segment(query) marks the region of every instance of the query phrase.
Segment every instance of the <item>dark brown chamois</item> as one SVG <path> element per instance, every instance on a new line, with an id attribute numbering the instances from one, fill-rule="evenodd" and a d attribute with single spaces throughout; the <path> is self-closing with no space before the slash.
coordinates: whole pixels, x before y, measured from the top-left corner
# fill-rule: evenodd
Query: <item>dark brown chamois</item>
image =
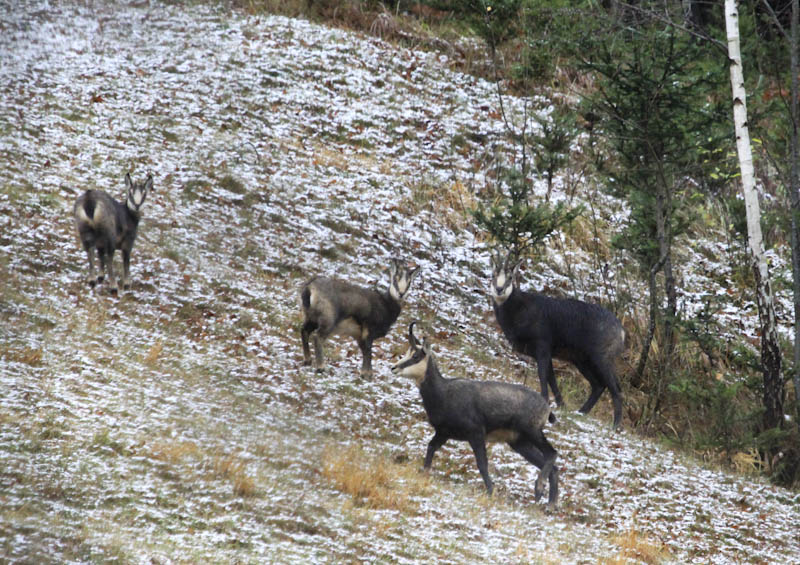
<path id="1" fill-rule="evenodd" d="M 573 299 L 557 299 L 536 293 L 522 291 L 519 287 L 518 276 L 519 262 L 509 266 L 509 258 L 492 257 L 492 293 L 494 310 L 498 324 L 515 351 L 536 360 L 542 395 L 547 398 L 549 385 L 559 406 L 564 404 L 555 379 L 552 362 L 553 357 L 571 362 L 590 383 L 591 393 L 579 411 L 585 414 L 590 411 L 606 388 L 611 394 L 613 405 L 613 428 L 619 428 L 622 414 L 622 399 L 614 363 L 624 348 L 625 332 L 616 316 L 600 306 Z"/>
<path id="2" fill-rule="evenodd" d="M 348 335 L 356 340 L 363 355 L 361 375 L 369 377 L 372 373 L 371 358 L 373 341 L 386 335 L 400 314 L 403 299 L 419 271 L 419 267 L 410 269 L 401 261 L 392 258 L 389 268 L 390 276 L 389 289 L 384 292 L 360 287 L 338 279 L 318 277 L 306 282 L 301 290 L 301 302 L 305 319 L 301 331 L 304 365 L 312 364 L 309 342 L 309 337 L 313 338 L 315 349 L 314 367 L 320 371 L 324 365 L 323 343 L 332 334 Z"/>
<path id="3" fill-rule="evenodd" d="M 391 368 L 393 373 L 412 377 L 418 386 L 426 413 L 435 433 L 428 445 L 423 468 L 429 469 L 436 451 L 450 439 L 467 441 L 473 450 L 478 468 L 490 495 L 494 485 L 488 473 L 486 441 L 501 441 L 507 443 L 512 449 L 541 470 L 534 487 L 535 499 L 539 499 L 544 491 L 544 481 L 549 479 L 549 493 L 548 504 L 552 509 L 558 502 L 558 470 L 554 463 L 558 454 L 544 436 L 543 429 L 547 422 L 555 422 L 547 401 L 537 392 L 522 385 L 499 382 L 470 380 L 457 378 L 449 379 L 442 376 L 434 359 L 426 337 L 421 345 L 414 335 L 412 321 L 408 334 L 409 347 L 404 357 Z"/>
<path id="4" fill-rule="evenodd" d="M 88 190 L 81 195 L 74 204 L 73 211 L 76 229 L 88 257 L 90 271 L 88 281 L 92 287 L 103 281 L 107 269 L 109 286 L 112 293 L 117 293 L 117 284 L 113 270 L 113 259 L 116 249 L 121 250 L 123 262 L 123 288 L 127 290 L 130 286 L 129 272 L 131 251 L 136 238 L 140 219 L 140 209 L 153 185 L 153 179 L 150 174 L 144 182 L 132 183 L 129 173 L 125 175 L 127 194 L 125 202 L 119 202 L 105 192 L 94 190 Z M 100 262 L 100 274 L 95 277 L 94 253 L 95 249 Z"/>

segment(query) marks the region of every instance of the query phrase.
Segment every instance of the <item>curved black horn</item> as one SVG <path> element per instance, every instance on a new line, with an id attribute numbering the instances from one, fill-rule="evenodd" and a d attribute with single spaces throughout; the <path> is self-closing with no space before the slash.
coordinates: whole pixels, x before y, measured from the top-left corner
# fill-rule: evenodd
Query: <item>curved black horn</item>
<path id="1" fill-rule="evenodd" d="M 414 325 L 419 321 L 415 320 L 410 323 L 409 328 L 408 336 L 410 345 L 418 347 L 419 345 L 419 340 L 415 337 L 413 333 L 413 329 Z"/>

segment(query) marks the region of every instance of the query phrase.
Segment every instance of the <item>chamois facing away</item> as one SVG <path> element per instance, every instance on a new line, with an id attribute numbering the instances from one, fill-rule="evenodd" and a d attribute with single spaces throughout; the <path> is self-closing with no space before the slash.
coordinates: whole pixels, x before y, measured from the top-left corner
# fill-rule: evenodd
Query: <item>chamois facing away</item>
<path id="1" fill-rule="evenodd" d="M 386 335 L 400 314 L 403 299 L 419 272 L 419 267 L 410 269 L 401 261 L 392 258 L 389 268 L 390 275 L 389 288 L 384 292 L 363 288 L 338 279 L 321 277 L 314 278 L 304 284 L 301 290 L 302 309 L 305 317 L 301 332 L 305 366 L 312 364 L 308 338 L 313 336 L 315 349 L 314 368 L 321 371 L 324 367 L 323 343 L 332 334 L 348 335 L 356 340 L 363 356 L 360 374 L 365 377 L 372 375 L 371 355 L 373 341 Z"/>
<path id="2" fill-rule="evenodd" d="M 625 333 L 620 322 L 615 315 L 600 306 L 573 299 L 557 299 L 519 289 L 518 270 L 521 262 L 509 265 L 510 255 L 503 261 L 500 256 L 492 257 L 492 297 L 496 319 L 514 351 L 531 357 L 536 360 L 542 395 L 547 399 L 549 385 L 559 406 L 564 404 L 556 383 L 552 362 L 553 357 L 571 362 L 590 383 L 591 393 L 579 411 L 587 415 L 606 388 L 610 391 L 614 409 L 613 426 L 616 430 L 620 425 L 622 413 L 622 398 L 615 370 L 615 361 L 624 348 Z"/>
<path id="3" fill-rule="evenodd" d="M 423 468 L 429 469 L 436 451 L 450 439 L 469 442 L 474 453 L 477 465 L 489 494 L 493 491 L 493 484 L 488 472 L 486 441 L 504 441 L 515 451 L 541 470 L 535 484 L 534 494 L 537 501 L 544 492 L 544 481 L 549 480 L 548 506 L 552 508 L 556 505 L 558 496 L 558 470 L 555 464 L 557 453 L 544 436 L 543 429 L 547 422 L 555 419 L 545 398 L 538 393 L 522 385 L 499 382 L 469 380 L 459 378 L 449 379 L 442 377 L 426 337 L 421 344 L 414 335 L 412 321 L 408 333 L 409 347 L 404 357 L 392 367 L 392 373 L 412 377 L 418 386 L 429 422 L 436 432 L 428 445 Z"/>
<path id="4" fill-rule="evenodd" d="M 113 270 L 113 259 L 116 249 L 121 250 L 123 262 L 123 288 L 127 290 L 130 286 L 129 272 L 130 264 L 130 255 L 136 238 L 140 216 L 140 209 L 153 185 L 152 175 L 148 175 L 145 181 L 133 184 L 129 174 L 125 175 L 127 194 L 125 202 L 119 202 L 103 191 L 87 190 L 74 202 L 73 213 L 77 232 L 88 257 L 89 265 L 88 281 L 91 287 L 103 281 L 107 269 L 109 285 L 111 293 L 117 293 L 117 284 Z M 96 277 L 93 250 L 96 250 L 100 263 L 100 274 Z"/>

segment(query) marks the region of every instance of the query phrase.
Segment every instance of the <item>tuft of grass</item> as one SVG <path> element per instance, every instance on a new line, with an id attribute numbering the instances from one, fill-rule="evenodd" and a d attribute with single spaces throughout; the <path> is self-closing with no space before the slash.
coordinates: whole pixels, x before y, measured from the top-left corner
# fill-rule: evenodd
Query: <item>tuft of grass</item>
<path id="1" fill-rule="evenodd" d="M 254 480 L 247 472 L 247 462 L 238 456 L 233 455 L 215 456 L 212 466 L 214 478 L 226 480 L 231 484 L 234 496 L 247 497 L 255 496 L 256 492 L 256 485 Z"/>
<path id="2" fill-rule="evenodd" d="M 465 229 L 472 221 L 472 216 L 467 212 L 477 207 L 474 197 L 466 186 L 461 182 L 457 180 L 447 186 L 441 186 L 425 180 L 421 180 L 409 186 L 411 194 L 406 203 L 412 212 L 417 213 L 427 209 L 434 213 L 444 225 L 453 229 Z"/>
<path id="3" fill-rule="evenodd" d="M 742 451 L 736 452 L 731 458 L 731 463 L 738 473 L 753 475 L 759 474 L 766 466 L 762 457 L 756 448 L 752 448 L 746 452 Z"/>
<path id="4" fill-rule="evenodd" d="M 366 454 L 359 446 L 351 446 L 344 450 L 337 446 L 330 446 L 323 452 L 321 469 L 322 475 L 337 489 L 351 496 L 357 504 L 371 508 L 392 509 L 408 513 L 416 513 L 419 507 L 414 501 L 415 497 L 427 493 L 430 489 L 430 479 L 408 465 L 396 464 L 383 457 Z"/>
<path id="5" fill-rule="evenodd" d="M 163 343 L 160 339 L 152 345 L 145 356 L 144 360 L 147 365 L 152 367 L 156 365 L 161 354 L 163 349 Z"/>
<path id="6" fill-rule="evenodd" d="M 17 349 L 9 349 L 5 351 L 0 351 L 0 358 L 9 361 L 22 363 L 34 367 L 38 367 L 42 365 L 42 361 L 43 353 L 41 349 L 37 348 L 24 347 Z"/>
<path id="7" fill-rule="evenodd" d="M 149 446 L 150 457 L 173 465 L 181 463 L 185 459 L 189 457 L 197 457 L 201 452 L 200 448 L 194 442 L 188 441 L 157 441 Z"/>
<path id="8" fill-rule="evenodd" d="M 247 193 L 247 190 L 243 183 L 238 179 L 230 175 L 227 175 L 219 181 L 219 185 L 226 190 L 236 194 L 243 195 Z"/>
<path id="9" fill-rule="evenodd" d="M 625 533 L 614 537 L 612 541 L 620 548 L 619 553 L 615 556 L 599 561 L 604 565 L 624 565 L 633 561 L 639 563 L 645 563 L 649 565 L 655 565 L 669 561 L 673 559 L 667 547 L 659 541 L 651 539 L 637 530 L 635 526 L 631 526 Z"/>
<path id="10" fill-rule="evenodd" d="M 205 195 L 210 189 L 209 183 L 205 180 L 201 179 L 194 179 L 196 180 L 191 180 L 185 183 L 182 190 L 182 196 L 185 201 L 192 202 Z"/>

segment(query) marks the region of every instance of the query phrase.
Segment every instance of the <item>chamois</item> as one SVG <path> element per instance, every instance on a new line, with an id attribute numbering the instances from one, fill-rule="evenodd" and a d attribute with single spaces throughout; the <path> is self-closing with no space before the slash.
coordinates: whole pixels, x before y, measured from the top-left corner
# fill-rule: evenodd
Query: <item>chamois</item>
<path id="1" fill-rule="evenodd" d="M 76 229 L 89 260 L 89 274 L 88 281 L 91 287 L 103 281 L 107 269 L 110 289 L 112 293 L 117 294 L 117 284 L 113 270 L 113 258 L 116 250 L 121 249 L 123 261 L 123 288 L 127 290 L 130 286 L 129 276 L 130 256 L 137 234 L 140 217 L 140 209 L 153 185 L 152 175 L 148 175 L 144 182 L 132 183 L 129 172 L 125 177 L 127 196 L 125 202 L 119 202 L 105 192 L 96 190 L 86 190 L 75 202 L 73 212 Z M 95 270 L 93 250 L 96 250 L 100 263 L 100 274 L 95 277 Z"/>
<path id="2" fill-rule="evenodd" d="M 414 335 L 412 321 L 408 331 L 409 347 L 404 357 L 392 367 L 392 373 L 412 377 L 418 386 L 428 419 L 436 432 L 428 445 L 423 468 L 429 469 L 436 451 L 450 439 L 468 441 L 474 453 L 477 465 L 489 495 L 493 490 L 493 484 L 488 472 L 486 441 L 503 441 L 541 471 L 535 483 L 534 496 L 537 501 L 544 492 L 544 480 L 549 480 L 548 506 L 556 506 L 558 495 L 558 470 L 555 464 L 557 453 L 544 436 L 543 429 L 548 421 L 552 423 L 555 419 L 545 398 L 538 393 L 522 385 L 499 382 L 479 381 L 457 378 L 449 379 L 442 376 L 434 359 L 426 337 L 421 344 Z"/>
<path id="3" fill-rule="evenodd" d="M 320 371 L 324 366 L 323 343 L 332 334 L 348 335 L 356 340 L 363 356 L 360 374 L 365 377 L 372 375 L 371 355 L 373 341 L 386 335 L 398 317 L 402 306 L 402 301 L 419 271 L 419 267 L 410 269 L 401 261 L 392 258 L 389 268 L 390 282 L 387 292 L 363 288 L 338 279 L 322 277 L 316 277 L 305 283 L 301 290 L 301 301 L 305 319 L 301 331 L 304 365 L 312 364 L 308 338 L 313 335 L 315 350 L 314 367 Z"/>
<path id="4" fill-rule="evenodd" d="M 599 306 L 574 299 L 557 299 L 536 293 L 523 291 L 519 288 L 518 271 L 521 262 L 509 266 L 510 254 L 504 261 L 499 257 L 492 257 L 492 294 L 494 311 L 499 325 L 515 352 L 531 357 L 536 360 L 542 395 L 547 399 L 549 385 L 559 406 L 564 404 L 556 383 L 552 362 L 553 357 L 571 362 L 590 383 L 591 393 L 579 411 L 587 415 L 604 391 L 608 387 L 613 403 L 613 428 L 618 429 L 622 414 L 622 398 L 615 370 L 615 361 L 624 348 L 625 333 L 619 320 L 609 311 Z"/>

